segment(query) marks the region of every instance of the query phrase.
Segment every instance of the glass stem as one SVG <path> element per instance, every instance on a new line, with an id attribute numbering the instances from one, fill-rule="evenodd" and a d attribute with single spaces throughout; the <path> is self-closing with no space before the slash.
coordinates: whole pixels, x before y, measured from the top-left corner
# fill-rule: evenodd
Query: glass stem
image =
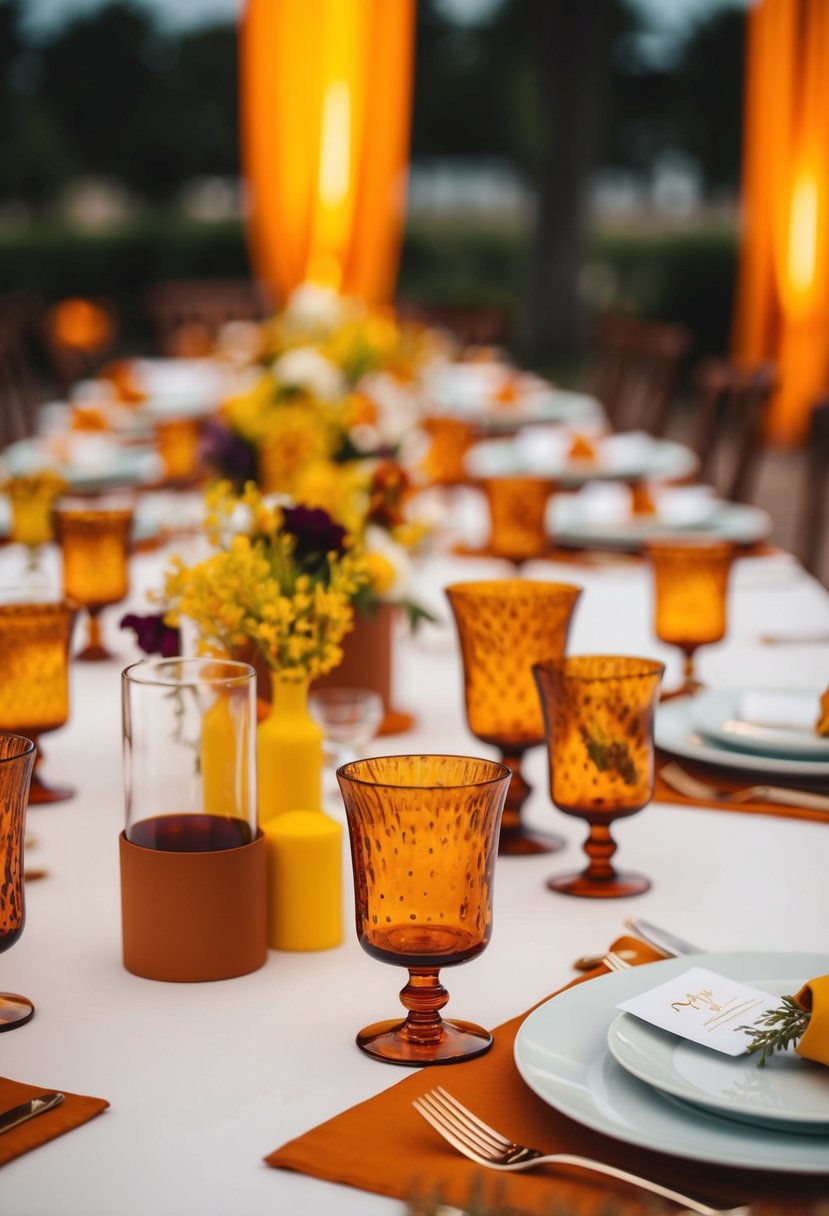
<path id="1" fill-rule="evenodd" d="M 433 1044 L 441 1040 L 445 1033 L 440 1011 L 448 1002 L 449 994 L 439 981 L 439 968 L 409 968 L 409 981 L 400 993 L 400 1001 L 408 1011 L 406 1019 L 397 1033 L 409 1042 L 424 1044 Z"/>
<path id="2" fill-rule="evenodd" d="M 618 847 L 616 843 L 611 836 L 609 826 L 606 822 L 588 818 L 590 833 L 584 846 L 584 850 L 589 858 L 589 864 L 584 876 L 593 881 L 608 881 L 618 876 L 611 863 L 611 859 Z"/>
<path id="3" fill-rule="evenodd" d="M 99 618 L 100 609 L 96 608 L 89 608 L 88 613 L 89 617 L 88 636 L 87 646 L 91 649 L 93 648 L 97 649 L 101 647 L 102 641 L 101 628 Z"/>
<path id="4" fill-rule="evenodd" d="M 522 807 L 529 796 L 532 788 L 526 781 L 521 770 L 524 751 L 518 751 L 507 754 L 502 752 L 502 761 L 510 770 L 512 774 L 506 798 L 502 820 L 502 832 L 517 831 L 520 827 L 520 815 Z"/>

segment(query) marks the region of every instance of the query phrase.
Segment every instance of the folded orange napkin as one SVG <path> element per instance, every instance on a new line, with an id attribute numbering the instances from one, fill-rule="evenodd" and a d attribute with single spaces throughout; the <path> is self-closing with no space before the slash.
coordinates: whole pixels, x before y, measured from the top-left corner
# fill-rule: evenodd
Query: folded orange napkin
<path id="1" fill-rule="evenodd" d="M 661 779 L 659 772 L 662 765 L 675 758 L 657 750 L 656 759 L 656 773 L 653 800 L 658 802 L 739 812 L 743 812 L 804 820 L 827 822 L 827 812 L 819 810 L 781 805 L 773 802 L 747 801 L 727 804 L 712 799 L 704 800 L 691 798 L 676 791 Z M 736 780 L 729 778 L 722 770 L 683 759 L 680 764 L 688 773 L 720 790 L 735 791 L 754 783 L 754 778 L 749 771 Z M 766 779 L 758 776 L 758 782 L 765 783 Z"/>
<path id="2" fill-rule="evenodd" d="M 813 979 L 803 986 L 793 998 L 796 1004 L 811 1014 L 807 1028 L 794 1049 L 804 1058 L 829 1066 L 829 974 Z"/>
<path id="3" fill-rule="evenodd" d="M 0 1166 L 90 1120 L 109 1106 L 107 1100 L 74 1094 L 64 1091 L 65 1099 L 61 1104 L 0 1135 Z M 0 1112 L 7 1111 L 33 1098 L 48 1094 L 50 1090 L 0 1077 Z"/>
<path id="4" fill-rule="evenodd" d="M 580 1126 L 543 1102 L 522 1081 L 513 1060 L 513 1041 L 526 1012 L 495 1029 L 493 1049 L 473 1061 L 418 1070 L 374 1097 L 342 1113 L 269 1154 L 267 1164 L 415 1203 L 433 1201 L 464 1207 L 473 1196 L 480 1207 L 494 1206 L 514 1214 L 547 1212 L 592 1213 L 611 1203 L 617 1216 L 638 1216 L 653 1211 L 654 1197 L 581 1171 L 543 1168 L 523 1174 L 507 1174 L 481 1168 L 460 1155 L 437 1134 L 412 1107 L 412 1100 L 440 1084 L 493 1127 L 530 1147 L 593 1157 L 695 1195 L 703 1188 L 720 1205 L 734 1205 L 762 1197 L 775 1201 L 776 1216 L 795 1211 L 799 1201 L 825 1192 L 815 1180 L 706 1166 L 627 1145 Z M 625 936 L 613 943 L 613 950 L 635 950 L 638 962 L 651 962 L 663 957 L 637 939 Z M 577 984 L 605 972 L 601 968 L 573 982 Z"/>

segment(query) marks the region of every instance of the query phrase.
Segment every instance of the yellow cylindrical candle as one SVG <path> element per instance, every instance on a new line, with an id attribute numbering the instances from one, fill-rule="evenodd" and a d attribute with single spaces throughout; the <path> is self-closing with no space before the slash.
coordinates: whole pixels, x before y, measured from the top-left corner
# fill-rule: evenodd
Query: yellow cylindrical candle
<path id="1" fill-rule="evenodd" d="M 320 810 L 322 802 L 323 732 L 307 708 L 308 681 L 288 681 L 274 674 L 273 683 L 273 706 L 270 715 L 257 727 L 257 757 L 260 823 L 282 813 L 306 808 Z"/>
<path id="2" fill-rule="evenodd" d="M 270 948 L 297 951 L 323 950 L 339 945 L 343 939 L 342 880 L 342 826 L 321 811 L 294 810 L 280 814 L 261 825 L 266 842 L 268 858 L 268 939 Z"/>

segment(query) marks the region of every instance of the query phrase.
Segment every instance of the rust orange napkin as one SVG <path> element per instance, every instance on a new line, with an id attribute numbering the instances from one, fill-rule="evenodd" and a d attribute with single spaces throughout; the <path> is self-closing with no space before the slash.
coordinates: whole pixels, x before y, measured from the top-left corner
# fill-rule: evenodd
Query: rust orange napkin
<path id="1" fill-rule="evenodd" d="M 694 799 L 679 793 L 661 779 L 659 772 L 662 765 L 673 759 L 670 755 L 656 751 L 656 772 L 653 801 L 737 812 L 742 812 L 814 821 L 829 822 L 827 812 L 814 809 L 786 806 L 771 802 L 751 801 L 727 804 L 713 800 Z M 735 791 L 755 783 L 752 773 L 744 773 L 740 779 L 733 780 L 722 770 L 683 759 L 680 764 L 691 775 L 721 790 Z M 758 783 L 766 783 L 766 778 L 758 777 Z"/>
<path id="2" fill-rule="evenodd" d="M 73 1094 L 62 1089 L 66 1099 L 59 1105 L 0 1135 L 0 1166 L 90 1120 L 108 1107 L 109 1103 L 103 1099 Z M 6 1111 L 31 1099 L 52 1091 L 0 1077 L 0 1112 Z"/>
<path id="3" fill-rule="evenodd" d="M 722 1206 L 762 1199 L 779 1216 L 793 1214 L 806 1202 L 826 1192 L 826 1183 L 808 1179 L 707 1166 L 633 1147 L 588 1130 L 549 1107 L 522 1082 L 513 1060 L 513 1042 L 526 1012 L 496 1028 L 494 1047 L 485 1055 L 469 1062 L 417 1070 L 376 1096 L 344 1112 L 271 1153 L 265 1160 L 273 1167 L 292 1169 L 319 1178 L 411 1202 L 434 1200 L 463 1207 L 474 1195 L 480 1204 L 498 1205 L 511 1213 L 596 1212 L 610 1201 L 620 1216 L 638 1216 L 653 1209 L 655 1198 L 585 1172 L 543 1168 L 525 1174 L 504 1174 L 479 1167 L 456 1152 L 412 1109 L 412 1100 L 440 1084 L 491 1125 L 524 1144 L 546 1150 L 573 1153 L 609 1162 L 693 1195 L 701 1192 Z M 612 948 L 634 950 L 640 963 L 663 957 L 632 937 L 621 937 Z M 573 982 L 578 983 L 604 973 L 603 967 Z"/>
<path id="4" fill-rule="evenodd" d="M 796 1004 L 810 1013 L 808 1026 L 794 1049 L 803 1057 L 829 1066 L 829 974 L 813 979 L 804 985 L 793 998 Z"/>

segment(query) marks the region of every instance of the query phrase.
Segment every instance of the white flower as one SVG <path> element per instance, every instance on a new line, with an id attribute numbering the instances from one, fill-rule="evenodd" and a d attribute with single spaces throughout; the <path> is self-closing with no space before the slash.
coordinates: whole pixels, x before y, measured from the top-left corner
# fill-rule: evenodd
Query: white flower
<path id="1" fill-rule="evenodd" d="M 313 283 L 304 283 L 294 291 L 288 301 L 282 317 L 283 322 L 292 330 L 311 336 L 325 336 L 335 331 L 344 322 L 348 309 L 347 303 L 332 289 Z"/>
<path id="2" fill-rule="evenodd" d="M 272 373 L 279 384 L 287 388 L 304 389 L 321 400 L 336 401 L 346 393 L 346 380 L 339 368 L 313 348 L 306 346 L 296 348 L 288 351 L 277 359 L 272 366 Z"/>
<path id="3" fill-rule="evenodd" d="M 382 598 L 395 603 L 405 598 L 408 592 L 411 576 L 411 561 L 408 553 L 404 547 L 392 539 L 386 530 L 375 525 L 370 525 L 365 529 L 364 546 L 366 554 L 376 553 L 387 561 L 395 573 L 394 582 Z"/>

